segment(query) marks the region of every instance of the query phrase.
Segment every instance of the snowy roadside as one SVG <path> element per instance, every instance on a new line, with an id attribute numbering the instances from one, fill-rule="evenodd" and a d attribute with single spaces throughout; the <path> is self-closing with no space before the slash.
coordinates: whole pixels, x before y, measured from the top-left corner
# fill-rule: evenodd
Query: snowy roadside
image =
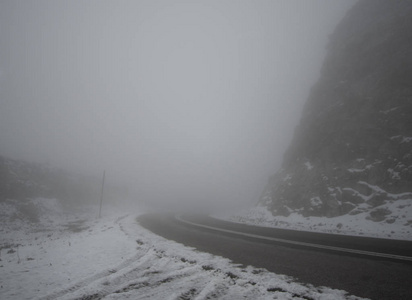
<path id="1" fill-rule="evenodd" d="M 77 280 L 91 276 L 96 273 L 115 267 L 132 254 L 135 243 L 123 237 L 116 218 L 99 219 L 87 209 L 82 212 L 73 212 L 67 213 L 55 199 L 35 199 L 23 205 L 16 205 L 16 201 L 1 202 L 0 208 L 2 213 L 0 237 L 0 249 L 1 259 L 0 263 L 1 285 L 0 294 L 2 299 L 32 299 L 56 289 L 60 289 Z M 32 211 L 35 206 L 39 214 L 33 214 L 38 221 L 27 221 L 27 215 Z M 105 249 L 111 254 L 108 258 L 101 249 Z"/>
<path id="2" fill-rule="evenodd" d="M 13 203 L 2 203 L 2 225 L 0 239 L 1 256 L 0 267 L 1 290 L 0 295 L 2 299 L 166 299 L 339 299 L 361 299 L 347 294 L 343 291 L 335 290 L 325 287 L 316 287 L 295 282 L 293 278 L 272 273 L 265 270 L 235 265 L 227 259 L 210 255 L 154 235 L 136 223 L 137 212 L 127 214 L 119 212 L 97 219 L 95 214 L 88 212 L 74 215 L 61 213 L 56 200 L 42 199 L 33 202 L 47 214 L 38 223 L 28 223 L 18 218 L 18 212 L 13 211 Z M 4 218 L 6 212 L 14 218 Z"/>
<path id="3" fill-rule="evenodd" d="M 213 217 L 224 220 L 258 226 L 297 230 L 337 234 L 404 240 L 412 240 L 412 199 L 389 201 L 379 207 L 380 211 L 391 213 L 385 216 L 386 220 L 379 221 L 370 219 L 370 211 L 365 208 L 365 211 L 352 215 L 349 214 L 337 217 L 305 217 L 295 212 L 290 214 L 288 217 L 282 216 L 273 216 L 265 207 L 259 206 L 243 210 L 236 213 L 224 214 L 215 214 Z"/>

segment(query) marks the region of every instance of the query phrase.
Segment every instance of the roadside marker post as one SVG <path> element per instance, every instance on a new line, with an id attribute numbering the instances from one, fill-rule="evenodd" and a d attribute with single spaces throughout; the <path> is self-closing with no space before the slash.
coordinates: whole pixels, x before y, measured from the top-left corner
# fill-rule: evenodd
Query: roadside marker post
<path id="1" fill-rule="evenodd" d="M 101 192 L 100 203 L 99 214 L 99 218 L 101 218 L 102 203 L 103 197 L 104 188 L 105 178 L 105 169 L 103 173 L 102 183 Z"/>

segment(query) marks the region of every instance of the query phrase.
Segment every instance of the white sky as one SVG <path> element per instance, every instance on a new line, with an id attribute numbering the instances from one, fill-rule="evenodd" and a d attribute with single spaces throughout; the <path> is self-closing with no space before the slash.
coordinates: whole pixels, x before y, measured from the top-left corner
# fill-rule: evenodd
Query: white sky
<path id="1" fill-rule="evenodd" d="M 213 1 L 21 1 L 12 0 L 0 2 L 0 155 L 42 162 L 99 176 L 105 168 L 108 180 L 130 184 L 145 200 L 166 202 L 181 199 L 187 201 L 249 201 L 257 198 L 269 176 L 278 168 L 300 117 L 301 109 L 311 87 L 318 78 L 328 36 L 354 1 L 309 0 L 261 1 L 223 0 Z"/>

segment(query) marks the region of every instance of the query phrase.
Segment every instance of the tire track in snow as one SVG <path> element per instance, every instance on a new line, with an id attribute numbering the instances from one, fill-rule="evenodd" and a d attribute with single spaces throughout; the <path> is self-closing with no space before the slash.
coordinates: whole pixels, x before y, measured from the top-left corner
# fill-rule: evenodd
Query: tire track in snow
<path id="1" fill-rule="evenodd" d="M 170 258 L 165 256 L 162 250 L 158 250 L 148 246 L 138 245 L 138 253 L 125 261 L 113 269 L 104 271 L 70 285 L 69 287 L 54 292 L 43 297 L 38 298 L 38 300 L 65 299 L 100 299 L 109 295 L 117 295 L 121 298 L 125 296 L 128 292 L 139 290 L 140 298 L 146 299 L 159 293 L 159 289 L 155 289 L 161 286 L 161 293 L 165 295 L 173 295 L 178 290 L 183 290 L 180 295 L 182 299 L 190 299 L 199 292 L 192 289 L 186 290 L 187 282 L 191 276 L 195 276 L 199 271 L 193 266 L 193 262 L 185 261 L 178 257 L 174 257 L 171 263 Z M 131 237 L 131 233 L 127 231 L 121 221 L 127 217 L 127 215 L 117 219 L 115 223 L 126 236 Z M 163 272 L 171 264 L 177 264 L 183 264 L 172 272 Z M 197 286 L 202 285 L 206 285 L 205 279 L 201 280 L 195 278 L 193 284 Z M 75 295 L 83 294 L 79 297 Z"/>
<path id="2" fill-rule="evenodd" d="M 56 291 L 48 295 L 36 299 L 41 300 L 56 299 L 72 293 L 80 289 L 109 276 L 116 272 L 116 273 L 122 270 L 129 268 L 131 264 L 137 261 L 147 253 L 139 252 L 130 258 L 126 260 L 113 269 L 103 271 L 96 274 L 88 278 L 79 281 L 62 290 Z M 129 215 L 125 215 L 119 218 L 113 223 L 119 226 L 120 230 L 126 235 L 128 235 L 124 229 L 120 221 L 126 218 Z"/>

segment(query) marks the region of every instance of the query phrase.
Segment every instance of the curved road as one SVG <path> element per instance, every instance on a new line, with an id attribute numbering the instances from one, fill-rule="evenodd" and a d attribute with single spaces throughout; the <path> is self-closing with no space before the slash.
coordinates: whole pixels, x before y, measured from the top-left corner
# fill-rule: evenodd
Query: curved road
<path id="1" fill-rule="evenodd" d="M 293 276 L 300 282 L 312 284 L 316 286 L 326 286 L 347 291 L 351 294 L 372 299 L 412 299 L 412 242 L 314 233 L 251 226 L 227 222 L 202 216 L 186 216 L 177 218 L 173 215 L 153 215 L 140 216 L 138 221 L 144 227 L 161 236 L 198 249 L 198 250 L 229 258 L 235 263 L 263 268 L 275 273 Z"/>

